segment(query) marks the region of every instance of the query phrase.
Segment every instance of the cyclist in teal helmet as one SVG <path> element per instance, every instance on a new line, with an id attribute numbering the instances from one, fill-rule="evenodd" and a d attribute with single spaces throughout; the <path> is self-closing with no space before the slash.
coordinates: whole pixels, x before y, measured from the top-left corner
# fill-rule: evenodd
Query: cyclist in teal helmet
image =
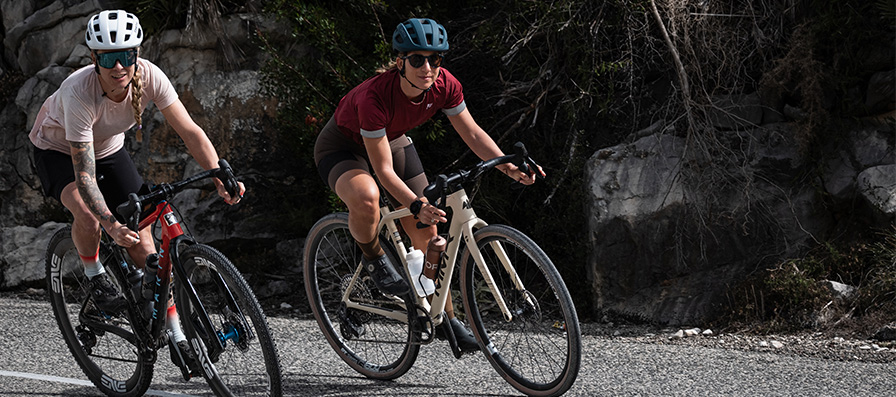
<path id="1" fill-rule="evenodd" d="M 413 246 L 425 251 L 430 240 L 437 235 L 435 224 L 447 221 L 445 212 L 429 204 L 422 193 L 428 181 L 414 145 L 405 133 L 429 120 L 439 111 L 443 112 L 465 143 L 482 160 L 504 155 L 493 140 L 475 121 L 466 106 L 460 82 L 442 66 L 445 51 L 449 48 L 446 29 L 432 19 L 409 19 L 397 26 L 392 36 L 392 45 L 397 55 L 389 67 L 354 88 L 342 98 L 333 116 L 323 128 L 316 141 L 314 156 L 322 179 L 345 203 L 349 211 L 349 229 L 363 252 L 364 267 L 371 275 L 378 289 L 389 294 L 399 295 L 408 292 L 409 285 L 390 262 L 379 242 L 376 229 L 379 218 L 379 189 L 372 175 L 376 174 L 393 204 L 410 208 L 416 219 L 406 217 L 401 219 L 403 228 L 411 239 Z M 478 350 L 478 345 L 470 331 L 455 317 L 450 299 L 446 304 L 445 311 L 462 350 Z M 497 166 L 510 177 L 525 184 L 534 183 L 537 174 L 526 174 L 510 163 Z M 421 229 L 416 226 L 417 220 L 429 226 Z M 539 168 L 538 174 L 545 176 Z"/>

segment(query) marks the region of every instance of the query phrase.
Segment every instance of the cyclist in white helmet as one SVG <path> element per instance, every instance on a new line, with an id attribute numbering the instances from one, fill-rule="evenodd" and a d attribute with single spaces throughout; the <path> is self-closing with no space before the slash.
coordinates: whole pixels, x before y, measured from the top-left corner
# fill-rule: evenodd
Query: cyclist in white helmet
<path id="1" fill-rule="evenodd" d="M 73 214 L 72 237 L 89 279 L 88 286 L 97 307 L 113 315 L 123 309 L 124 299 L 112 283 L 98 257 L 101 227 L 120 245 L 126 248 L 139 267 L 144 265 L 146 256 L 156 251 L 149 227 L 139 233 L 129 230 L 114 209 L 143 186 L 143 181 L 124 145 L 125 133 L 136 125 L 138 130 L 142 128 L 141 114 L 151 100 L 184 142 L 195 160 L 205 169 L 217 168 L 218 154 L 204 131 L 192 120 L 167 77 L 155 64 L 138 57 L 144 34 L 136 15 L 120 10 L 107 10 L 92 16 L 87 25 L 85 41 L 90 50 L 93 63 L 72 73 L 42 105 L 29 136 L 34 146 L 34 157 L 37 170 L 45 194 L 60 201 Z M 218 193 L 228 204 L 235 204 L 246 190 L 240 182 L 240 197 L 230 197 L 219 180 L 214 179 Z M 170 328 L 177 333 L 175 341 L 184 340 L 172 305 L 169 309 Z"/>

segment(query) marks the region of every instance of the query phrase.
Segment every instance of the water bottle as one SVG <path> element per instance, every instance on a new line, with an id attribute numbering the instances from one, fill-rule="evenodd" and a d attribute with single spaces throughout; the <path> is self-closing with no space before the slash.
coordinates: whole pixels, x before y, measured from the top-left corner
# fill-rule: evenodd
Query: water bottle
<path id="1" fill-rule="evenodd" d="M 433 280 L 423 275 L 423 267 L 424 255 L 421 250 L 413 249 L 412 251 L 406 254 L 406 258 L 412 283 L 416 292 L 419 297 L 424 297 L 435 292 L 435 286 Z"/>
<path id="2" fill-rule="evenodd" d="M 159 270 L 159 255 L 156 253 L 152 253 L 147 256 L 142 280 L 144 293 L 145 296 L 147 291 L 154 292 L 158 270 Z"/>
<path id="3" fill-rule="evenodd" d="M 144 300 L 144 316 L 148 317 L 153 314 L 154 304 L 154 300 L 153 296 L 155 291 L 157 275 L 159 270 L 159 254 L 153 253 L 147 256 L 143 273 L 142 286 Z"/>
<path id="4" fill-rule="evenodd" d="M 425 257 L 424 275 L 431 280 L 437 279 L 436 278 L 441 265 L 441 255 L 445 252 L 447 244 L 447 240 L 439 235 L 435 235 L 429 242 L 427 246 L 427 251 Z"/>
<path id="5" fill-rule="evenodd" d="M 143 285 L 144 274 L 142 269 L 131 266 L 127 266 L 130 269 L 127 277 L 129 285 L 133 295 L 139 300 L 140 297 L 142 297 Z"/>

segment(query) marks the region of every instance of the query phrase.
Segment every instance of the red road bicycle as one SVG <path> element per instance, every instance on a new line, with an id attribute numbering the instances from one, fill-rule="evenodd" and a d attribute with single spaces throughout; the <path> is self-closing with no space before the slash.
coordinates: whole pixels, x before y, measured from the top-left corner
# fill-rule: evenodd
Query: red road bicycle
<path id="1" fill-rule="evenodd" d="M 277 350 L 261 307 L 242 275 L 223 254 L 211 247 L 198 242 L 184 231 L 183 221 L 170 200 L 188 185 L 202 179 L 216 177 L 224 183 L 231 195 L 237 194 L 237 182 L 227 161 L 219 160 L 219 168 L 202 172 L 179 182 L 158 184 L 145 196 L 132 195 L 117 210 L 127 221 L 128 227 L 136 231 L 152 226 L 159 250 L 148 258 L 145 270 L 136 267 L 124 248 L 117 244 L 103 231 L 100 248 L 100 259 L 127 301 L 127 309 L 121 313 L 106 313 L 96 306 L 86 287 L 87 280 L 71 237 L 71 226 L 58 230 L 49 242 L 46 260 L 46 272 L 52 308 L 63 337 L 77 362 L 89 379 L 104 393 L 111 396 L 142 396 L 150 385 L 158 352 L 166 346 L 173 351 L 185 380 L 200 372 L 218 396 L 281 395 L 281 371 Z M 179 316 L 190 346 L 198 362 L 199 369 L 191 371 L 182 354 L 168 337 L 165 324 L 169 294 L 173 294 Z"/>

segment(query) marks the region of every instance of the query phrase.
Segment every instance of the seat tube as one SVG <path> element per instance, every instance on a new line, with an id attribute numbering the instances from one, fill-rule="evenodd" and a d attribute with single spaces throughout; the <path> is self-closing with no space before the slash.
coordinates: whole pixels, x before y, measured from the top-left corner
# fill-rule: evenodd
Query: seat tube
<path id="1" fill-rule="evenodd" d="M 176 252 L 171 247 L 172 241 L 178 237 L 182 236 L 184 233 L 179 220 L 172 208 L 167 201 L 158 204 L 156 211 L 160 213 L 162 232 L 162 240 L 159 252 L 159 269 L 157 275 L 158 280 L 154 294 L 156 301 L 155 305 L 167 305 L 168 295 L 169 295 L 173 261 L 176 260 Z M 164 319 L 168 311 L 159 308 L 159 313 L 165 313 L 153 319 L 151 335 L 155 336 L 159 334 L 165 323 Z M 149 221 L 156 217 L 148 217 Z"/>

